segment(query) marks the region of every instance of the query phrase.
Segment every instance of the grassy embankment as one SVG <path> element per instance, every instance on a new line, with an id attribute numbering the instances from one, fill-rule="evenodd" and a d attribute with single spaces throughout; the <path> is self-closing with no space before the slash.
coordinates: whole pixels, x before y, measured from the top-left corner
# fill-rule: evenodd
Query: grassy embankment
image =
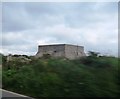
<path id="1" fill-rule="evenodd" d="M 3 80 L 3 88 L 9 90 L 10 90 L 30 96 L 35 97 L 58 97 L 62 96 L 67 97 L 99 97 L 103 96 L 110 97 L 114 97 L 119 96 L 119 87 L 118 85 L 120 80 L 118 79 L 120 78 L 118 74 L 118 58 L 112 57 L 102 56 L 104 57 L 89 56 L 85 58 L 75 60 L 61 59 L 46 58 L 36 59 L 32 57 L 28 57 L 32 59 L 31 60 L 30 62 L 22 62 L 18 59 L 14 60 L 10 62 L 6 62 L 6 58 L 7 57 L 3 56 L 3 76 L 2 74 Z"/>

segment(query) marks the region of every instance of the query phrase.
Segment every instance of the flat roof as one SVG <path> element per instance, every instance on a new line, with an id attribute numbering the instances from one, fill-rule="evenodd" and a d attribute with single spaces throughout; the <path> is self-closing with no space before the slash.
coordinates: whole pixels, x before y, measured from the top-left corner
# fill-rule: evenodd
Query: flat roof
<path id="1" fill-rule="evenodd" d="M 63 46 L 67 45 L 71 46 L 75 46 L 84 47 L 82 46 L 69 44 L 50 44 L 48 45 L 39 45 L 39 47 L 48 46 Z"/>

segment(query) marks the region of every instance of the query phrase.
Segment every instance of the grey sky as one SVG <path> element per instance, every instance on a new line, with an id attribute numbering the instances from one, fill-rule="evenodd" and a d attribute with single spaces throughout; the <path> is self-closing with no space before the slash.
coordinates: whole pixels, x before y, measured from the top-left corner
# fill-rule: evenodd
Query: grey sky
<path id="1" fill-rule="evenodd" d="M 116 2 L 96 2 L 98 3 L 92 2 L 73 2 L 66 2 L 58 3 L 50 2 L 52 3 L 47 2 L 43 3 L 44 2 L 16 2 L 10 3 L 12 2 L 4 2 L 2 5 L 2 19 L 3 47 L 3 53 L 6 54 L 10 53 L 17 54 L 27 54 L 32 55 L 36 54 L 37 50 L 37 46 L 41 44 L 51 44 L 62 43 L 83 45 L 85 48 L 85 52 L 90 51 L 90 50 L 99 52 L 104 54 L 117 55 L 118 49 L 118 3 Z"/>

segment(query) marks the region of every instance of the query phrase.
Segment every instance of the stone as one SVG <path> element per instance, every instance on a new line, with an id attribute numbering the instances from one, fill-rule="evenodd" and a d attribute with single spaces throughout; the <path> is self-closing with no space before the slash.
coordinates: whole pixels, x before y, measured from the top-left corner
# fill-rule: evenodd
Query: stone
<path id="1" fill-rule="evenodd" d="M 53 45 L 42 45 L 38 46 L 38 51 L 35 57 L 37 58 L 42 57 L 45 55 L 50 55 L 51 57 L 60 58 L 75 59 L 86 56 L 84 51 L 84 47 L 82 46 L 75 45 L 65 44 L 57 44 Z"/>

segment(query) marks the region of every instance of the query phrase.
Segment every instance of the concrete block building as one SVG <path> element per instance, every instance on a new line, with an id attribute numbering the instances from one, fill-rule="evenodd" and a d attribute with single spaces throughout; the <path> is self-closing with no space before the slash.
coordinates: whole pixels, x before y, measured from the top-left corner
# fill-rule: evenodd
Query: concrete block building
<path id="1" fill-rule="evenodd" d="M 44 56 L 46 54 L 51 56 L 54 57 L 58 58 L 59 57 L 71 59 L 76 59 L 81 57 L 86 56 L 84 52 L 84 47 L 82 46 L 73 45 L 67 44 L 57 44 L 53 45 L 42 45 L 38 46 L 38 51 L 36 55 L 37 58 L 40 57 Z"/>

